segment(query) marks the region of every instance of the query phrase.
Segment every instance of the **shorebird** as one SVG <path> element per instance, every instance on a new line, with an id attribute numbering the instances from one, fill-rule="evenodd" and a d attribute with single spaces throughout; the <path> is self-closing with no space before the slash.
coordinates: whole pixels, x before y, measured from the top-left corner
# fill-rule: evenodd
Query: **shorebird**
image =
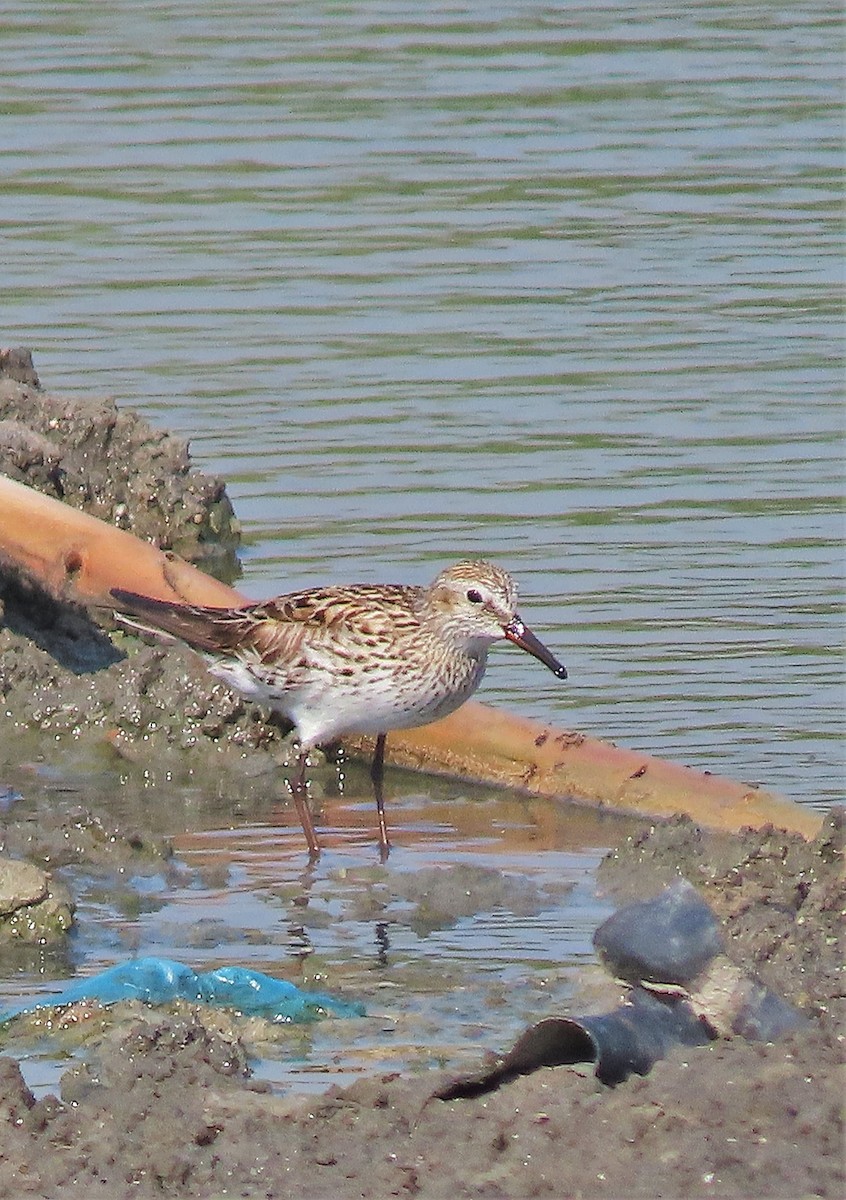
<path id="1" fill-rule="evenodd" d="M 210 672 L 247 699 L 278 711 L 294 725 L 299 741 L 298 764 L 290 787 L 312 859 L 319 856 L 320 847 L 307 801 L 305 776 L 309 749 L 349 734 L 376 735 L 371 775 L 377 807 L 381 856 L 384 861 L 390 848 L 384 810 L 383 779 L 386 735 L 389 731 L 426 724 L 452 713 L 476 690 L 484 674 L 489 648 L 504 638 L 538 659 L 563 680 L 567 670 L 525 625 L 516 611 L 517 586 L 508 572 L 486 561 L 463 561 L 442 571 L 429 587 L 366 584 L 317 587 L 231 608 L 213 608 L 158 600 L 121 589 L 111 590 L 122 620 L 149 632 L 164 632 L 184 642 L 202 655 Z"/>

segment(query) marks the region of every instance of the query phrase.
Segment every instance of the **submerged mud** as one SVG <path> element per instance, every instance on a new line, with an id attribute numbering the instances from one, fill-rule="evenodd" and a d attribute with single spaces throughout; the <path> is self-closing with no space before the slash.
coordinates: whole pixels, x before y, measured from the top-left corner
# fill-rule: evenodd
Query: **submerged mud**
<path id="1" fill-rule="evenodd" d="M 0 1196 L 81 1196 L 420 1197 L 832 1196 L 842 1195 L 843 912 L 842 821 L 832 816 L 814 843 L 774 829 L 715 835 L 684 819 L 644 827 L 617 846 L 600 868 L 597 885 L 617 903 L 652 895 L 681 875 L 693 883 L 720 919 L 726 954 L 808 1015 L 807 1024 L 773 1045 L 728 1038 L 672 1053 L 646 1076 L 603 1087 L 587 1068 L 547 1068 L 475 1099 L 442 1102 L 431 1097 L 453 1077 L 448 1064 L 410 1076 L 376 1074 L 316 1096 L 278 1095 L 249 1075 L 253 1030 L 182 1006 L 167 1011 L 132 1009 L 101 1025 L 84 1058 L 66 1070 L 57 1093 L 35 1098 L 11 1055 L 0 1056 Z M 89 767 L 165 791 L 178 783 L 245 800 L 267 789 L 290 750 L 285 729 L 214 682 L 190 653 L 105 634 L 88 613 L 58 605 L 8 570 L 0 578 L 0 785 Z M 77 408 L 40 392 L 23 359 L 8 360 L 0 400 L 0 466 L 10 474 L 141 532 L 151 511 L 164 505 L 155 536 L 179 549 L 183 521 L 213 544 L 216 522 L 232 530 L 219 484 L 197 483 L 184 453 L 99 400 Z M 34 819 L 17 817 L 14 802 L 1 806 L 2 853 L 46 872 L 28 899 L 47 894 L 66 867 L 79 867 L 116 889 L 127 873 L 180 871 L 167 842 L 140 807 L 129 825 L 55 793 Z M 538 901 L 530 885 L 467 870 L 444 878 L 433 871 L 374 885 L 367 898 L 374 912 L 404 902 L 422 930 L 441 928 L 495 899 L 517 912 L 531 911 Z M 598 995 L 586 982 L 571 1011 L 607 1010 L 609 985 Z M 56 975 L 69 968 L 60 945 L 45 951 Z M 115 468 L 111 483 L 85 464 L 96 457 Z M 21 961 L 3 947 L 0 968 L 8 976 Z M 127 481 L 116 484 L 118 459 Z"/>

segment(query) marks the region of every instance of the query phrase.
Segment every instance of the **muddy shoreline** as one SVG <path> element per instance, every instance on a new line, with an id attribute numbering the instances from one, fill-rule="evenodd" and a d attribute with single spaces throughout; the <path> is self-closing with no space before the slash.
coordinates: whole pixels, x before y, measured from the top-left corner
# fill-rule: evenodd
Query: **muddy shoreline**
<path id="1" fill-rule="evenodd" d="M 34 1099 L 11 1056 L 0 1057 L 4 1095 L 0 1125 L 0 1196 L 89 1196 L 94 1190 L 113 1196 L 375 1197 L 397 1196 L 837 1196 L 842 1194 L 842 1057 L 844 1004 L 841 987 L 843 886 L 840 867 L 842 823 L 829 823 L 815 844 L 771 830 L 715 836 L 684 820 L 641 831 L 608 856 L 600 870 L 600 886 L 622 899 L 653 890 L 653 880 L 683 872 L 692 877 L 721 920 L 728 954 L 806 1012 L 808 1024 L 773 1044 L 721 1037 L 705 1046 L 675 1050 L 648 1075 L 605 1088 L 586 1067 L 544 1068 L 477 1099 L 433 1102 L 432 1093 L 452 1077 L 438 1068 L 408 1076 L 378 1074 L 318 1096 L 278 1095 L 251 1081 L 247 1050 L 237 1024 L 210 1023 L 189 1006 L 164 1011 L 137 1008 L 112 1025 L 62 1077 L 59 1094 Z M 585 1003 L 607 1008 L 607 996 L 584 996 Z M 132 839 L 114 853 L 144 853 Z"/>
<path id="2" fill-rule="evenodd" d="M 842 1085 L 844 1006 L 842 975 L 843 829 L 837 813 L 813 842 L 773 829 L 713 834 L 684 819 L 644 826 L 621 842 L 600 867 L 597 885 L 617 903 L 651 894 L 682 874 L 694 883 L 721 921 L 727 954 L 805 1012 L 808 1024 L 773 1045 L 729 1037 L 672 1054 L 646 1075 L 606 1088 L 585 1068 L 547 1068 L 472 1100 L 431 1101 L 432 1093 L 456 1072 L 441 1067 L 406 1076 L 376 1074 L 319 1096 L 277 1095 L 250 1077 L 248 1044 L 236 1024 L 214 1025 L 188 1007 L 132 1011 L 93 1042 L 86 1057 L 66 1070 L 58 1093 L 34 1098 L 11 1055 L 1 1056 L 0 1196 L 241 1196 L 245 1197 L 522 1196 L 840 1196 L 843 1192 Z M 203 789 L 224 788 L 248 806 L 290 751 L 287 732 L 214 684 L 190 654 L 145 645 L 130 637 L 108 638 L 83 610 L 60 606 L 9 571 L 0 573 L 0 785 L 26 789 L 26 762 L 48 771 L 82 763 L 144 779 L 146 787 L 163 789 L 178 781 Z M 25 361 L 7 360 L 0 401 L 0 470 L 149 534 L 152 494 L 168 496 L 168 512 L 158 513 L 162 542 L 204 563 L 231 564 L 237 527 L 222 484 L 192 472 L 184 448 L 97 400 L 79 407 L 39 391 Z M 57 806 L 53 819 L 19 818 L 11 802 L 2 811 L 2 854 L 44 870 L 47 890 L 56 867 L 71 865 L 111 877 L 130 864 L 133 872 L 179 870 L 160 831 L 146 826 L 142 808 L 123 826 L 104 811 Z M 69 937 L 64 917 L 32 944 L 0 945 L 3 974 L 46 960 L 61 975 Z M 146 474 L 131 480 L 129 444 L 139 447 Z M 578 1012 L 609 1002 L 585 989 Z M 50 895 L 70 911 L 74 901 L 57 887 Z M 40 886 L 28 876 L 29 902 L 37 908 Z"/>

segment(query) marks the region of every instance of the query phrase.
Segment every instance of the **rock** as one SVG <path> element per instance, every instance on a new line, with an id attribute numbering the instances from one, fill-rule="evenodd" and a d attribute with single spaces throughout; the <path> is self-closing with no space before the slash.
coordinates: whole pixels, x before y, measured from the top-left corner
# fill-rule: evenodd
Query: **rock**
<path id="1" fill-rule="evenodd" d="M 73 920 L 73 903 L 67 889 L 34 864 L 4 857 L 0 859 L 0 945 L 16 941 L 45 944 L 61 938 L 70 930 Z"/>
<path id="2" fill-rule="evenodd" d="M 0 859 L 0 916 L 7 917 L 23 906 L 40 903 L 48 893 L 48 878 L 45 872 L 31 864 L 8 859 Z"/>

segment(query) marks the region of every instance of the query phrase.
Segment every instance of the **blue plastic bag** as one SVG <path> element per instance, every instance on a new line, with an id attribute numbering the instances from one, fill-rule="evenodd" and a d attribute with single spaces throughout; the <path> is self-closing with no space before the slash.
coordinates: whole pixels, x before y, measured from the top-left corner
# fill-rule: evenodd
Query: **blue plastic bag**
<path id="1" fill-rule="evenodd" d="M 81 1000 L 96 1000 L 105 1005 L 133 999 L 156 1005 L 180 999 L 234 1009 L 245 1015 L 256 1015 L 279 1022 L 309 1022 L 326 1016 L 357 1017 L 365 1015 L 365 1008 L 358 1003 L 341 1000 L 324 993 L 306 992 L 291 983 L 243 967 L 227 966 L 199 974 L 185 964 L 158 957 L 145 957 L 120 964 L 92 977 L 79 980 L 56 996 L 39 998 L 0 1013 L 0 1023 L 38 1008 L 63 1006 Z"/>

